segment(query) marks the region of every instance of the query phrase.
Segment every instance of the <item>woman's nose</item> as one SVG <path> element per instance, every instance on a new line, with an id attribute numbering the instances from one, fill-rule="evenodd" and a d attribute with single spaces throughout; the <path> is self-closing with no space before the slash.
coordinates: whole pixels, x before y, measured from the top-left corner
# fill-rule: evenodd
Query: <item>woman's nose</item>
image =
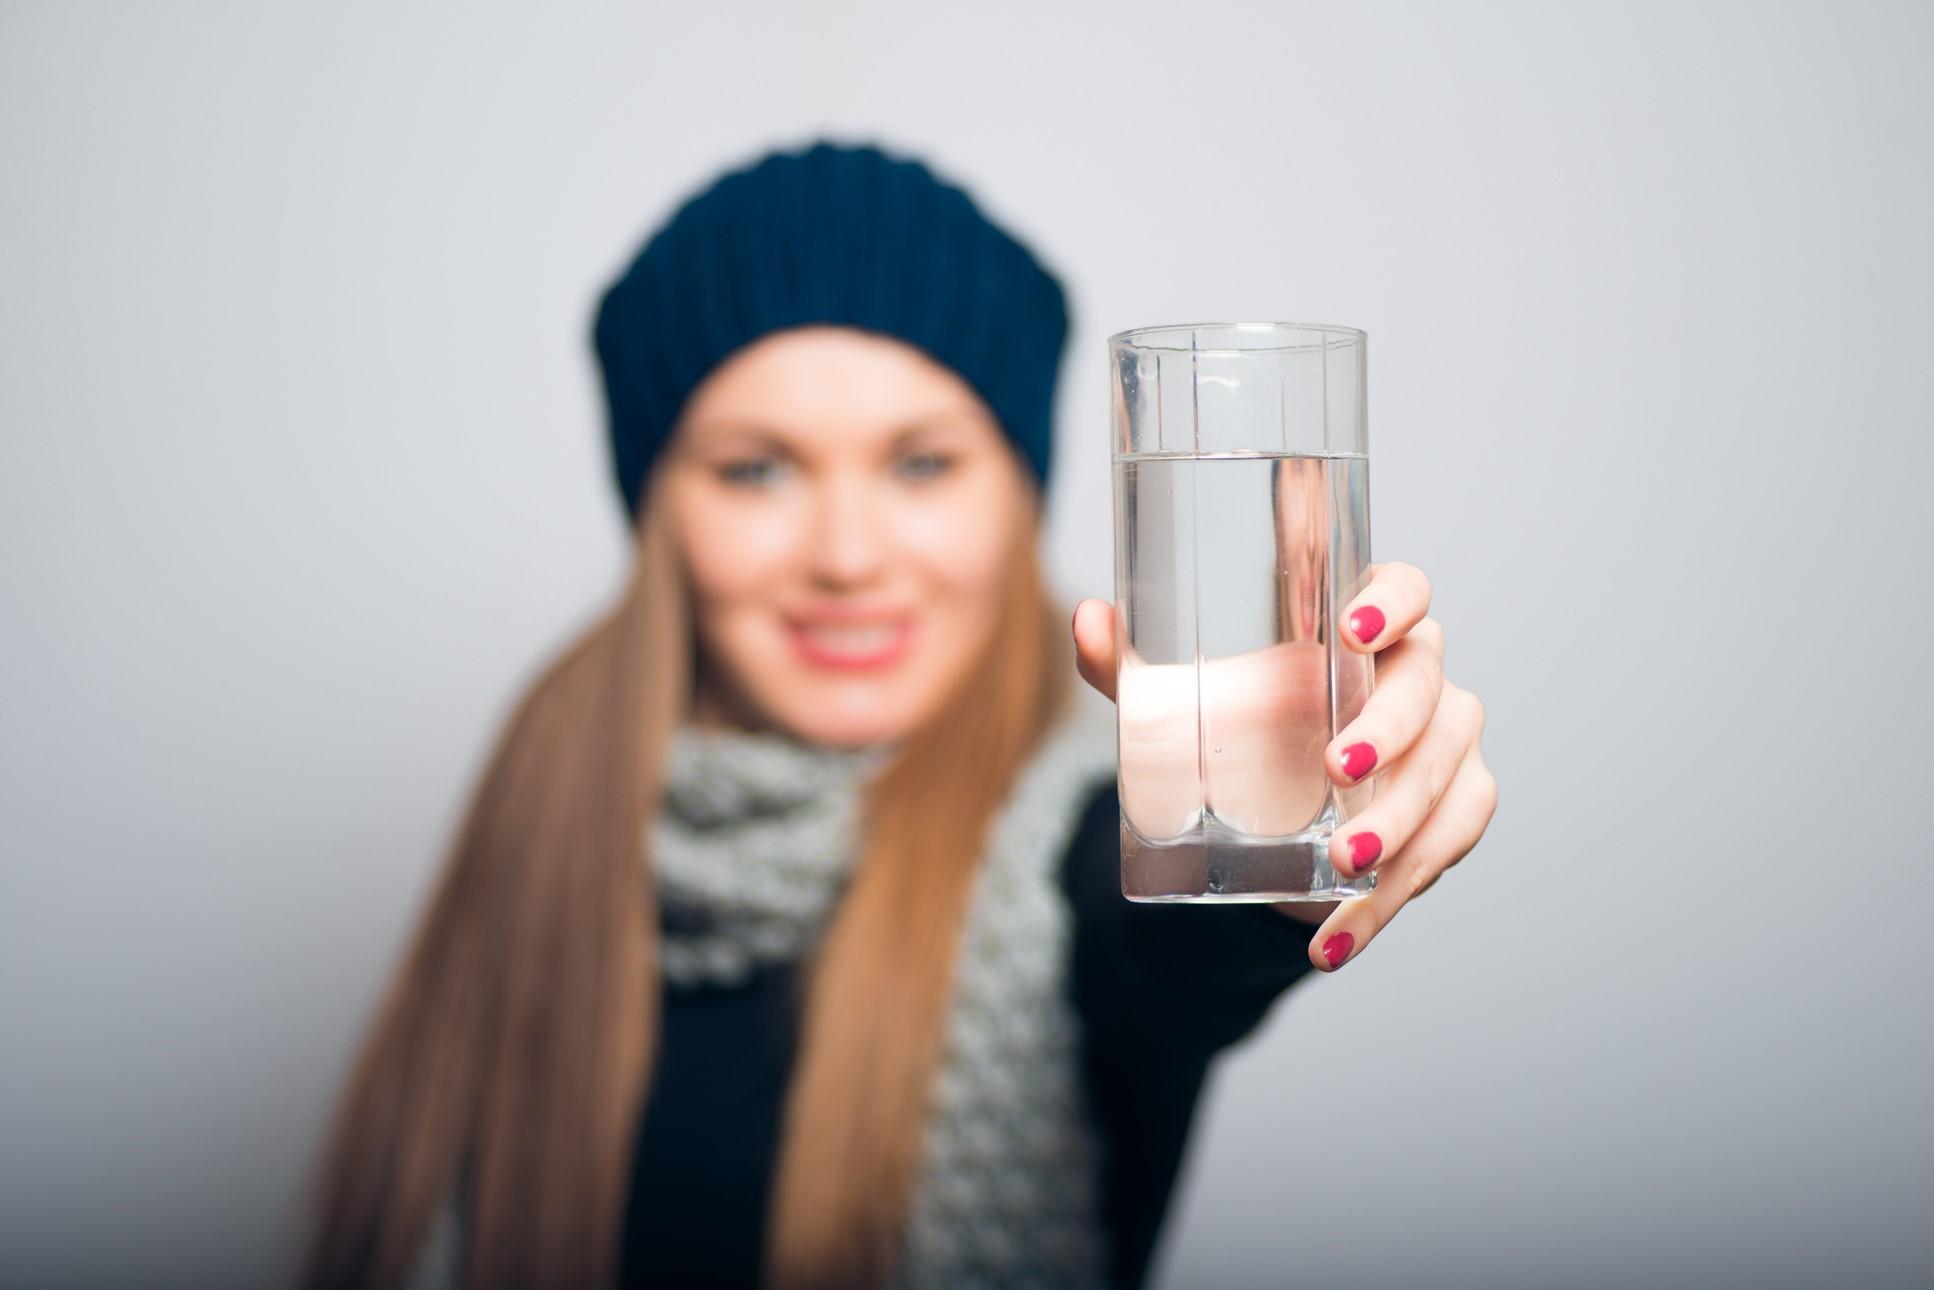
<path id="1" fill-rule="evenodd" d="M 884 562 L 880 526 L 863 488 L 848 485 L 827 488 L 820 502 L 817 528 L 812 541 L 811 562 L 813 576 L 826 585 L 846 587 L 865 583 L 879 572 Z"/>

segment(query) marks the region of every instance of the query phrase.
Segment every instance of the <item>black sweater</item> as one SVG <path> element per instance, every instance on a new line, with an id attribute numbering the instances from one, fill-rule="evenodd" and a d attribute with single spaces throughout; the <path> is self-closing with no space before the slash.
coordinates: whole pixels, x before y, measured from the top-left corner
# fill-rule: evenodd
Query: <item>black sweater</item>
<path id="1" fill-rule="evenodd" d="M 1188 906 L 1130 903 L 1120 893 L 1117 796 L 1111 785 L 1090 802 L 1062 863 L 1062 883 L 1074 917 L 1070 989 L 1081 1021 L 1086 1088 L 1102 1149 L 1102 1200 L 1114 1286 L 1141 1286 L 1170 1196 L 1209 1061 L 1254 1028 L 1277 996 L 1311 969 L 1306 947 L 1314 928 L 1263 905 Z M 796 1038 L 790 969 L 765 970 L 740 987 L 666 990 L 660 1053 L 637 1140 L 624 1237 L 623 1282 L 658 1286 L 755 1287 L 761 1266 L 769 1187 Z"/>

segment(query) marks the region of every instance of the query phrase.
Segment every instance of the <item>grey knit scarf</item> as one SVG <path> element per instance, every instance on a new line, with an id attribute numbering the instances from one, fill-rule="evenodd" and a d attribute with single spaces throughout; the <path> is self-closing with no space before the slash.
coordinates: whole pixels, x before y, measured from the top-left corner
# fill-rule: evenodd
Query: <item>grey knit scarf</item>
<path id="1" fill-rule="evenodd" d="M 906 1290 L 936 1287 L 1090 1287 L 1105 1280 L 1105 1245 L 1097 1189 L 1097 1149 L 1088 1120 L 1078 1057 L 1078 1021 L 1066 988 L 1072 927 L 1058 872 L 1084 802 L 1115 771 L 1112 725 L 1085 710 L 1060 725 L 1033 754 L 992 825 L 962 932 L 941 1056 L 923 1131 L 921 1155 L 896 1284 Z M 656 872 L 662 919 L 661 964 L 671 989 L 729 988 L 765 965 L 794 962 L 821 936 L 858 858 L 857 820 L 866 779 L 884 760 L 880 751 L 842 752 L 798 743 L 782 736 L 682 728 L 668 749 L 663 807 L 650 828 L 647 849 Z M 455 1284 L 461 1230 L 447 1206 L 411 1280 L 412 1290 Z"/>

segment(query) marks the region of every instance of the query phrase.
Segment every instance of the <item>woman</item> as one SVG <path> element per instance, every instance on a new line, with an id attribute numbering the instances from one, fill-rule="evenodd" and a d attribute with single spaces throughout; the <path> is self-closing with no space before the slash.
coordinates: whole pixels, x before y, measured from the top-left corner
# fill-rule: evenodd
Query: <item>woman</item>
<path id="1" fill-rule="evenodd" d="M 310 1284 L 1135 1285 L 1143 1278 L 1207 1065 L 1309 969 L 1337 970 L 1483 833 L 1496 796 L 1478 749 L 1480 705 L 1442 677 L 1442 639 L 1421 573 L 1383 564 L 1351 607 L 1352 647 L 1379 654 L 1379 691 L 1326 755 L 1337 783 L 1382 775 L 1376 804 L 1334 848 L 1340 871 L 1379 870 L 1376 893 L 1341 905 L 1152 906 L 1120 898 L 1111 736 L 1071 716 L 1070 676 L 1112 688 L 1113 612 L 1098 600 L 1078 607 L 1070 652 L 1036 561 L 1052 399 L 1067 323 L 1060 288 L 1025 249 L 917 163 L 822 144 L 727 176 L 685 204 L 604 297 L 596 327 L 618 483 L 636 528 L 635 570 L 617 606 L 545 671 L 512 717 L 347 1089 L 323 1171 Z"/>

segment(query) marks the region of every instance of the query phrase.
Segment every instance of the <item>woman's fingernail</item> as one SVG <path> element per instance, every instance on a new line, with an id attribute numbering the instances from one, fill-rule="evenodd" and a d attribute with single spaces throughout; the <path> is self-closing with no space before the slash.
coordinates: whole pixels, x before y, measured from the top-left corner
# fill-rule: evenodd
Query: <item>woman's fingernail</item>
<path id="1" fill-rule="evenodd" d="M 1377 607 L 1365 605 L 1352 612 L 1348 620 L 1351 631 L 1356 635 L 1360 642 L 1367 645 L 1381 633 L 1386 625 L 1385 615 Z"/>
<path id="2" fill-rule="evenodd" d="M 1381 854 L 1382 849 L 1380 837 L 1373 832 L 1360 832 L 1349 837 L 1346 843 L 1353 869 L 1360 874 L 1377 861 Z"/>
<path id="3" fill-rule="evenodd" d="M 1320 951 L 1332 971 L 1336 969 L 1349 955 L 1354 945 L 1354 938 L 1351 933 L 1344 931 L 1335 934 L 1324 942 Z"/>
<path id="4" fill-rule="evenodd" d="M 1343 770 L 1353 780 L 1360 779 L 1374 768 L 1377 763 L 1376 749 L 1369 742 L 1359 742 L 1344 748 L 1339 756 Z"/>

